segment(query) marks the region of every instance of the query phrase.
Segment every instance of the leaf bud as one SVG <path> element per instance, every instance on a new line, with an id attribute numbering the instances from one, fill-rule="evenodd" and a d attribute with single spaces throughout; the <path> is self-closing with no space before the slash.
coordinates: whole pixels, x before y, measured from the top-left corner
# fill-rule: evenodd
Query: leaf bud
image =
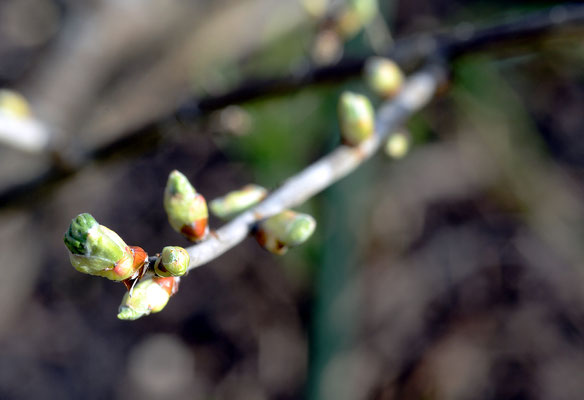
<path id="1" fill-rule="evenodd" d="M 195 242 L 204 239 L 208 232 L 208 213 L 206 201 L 202 195 L 196 192 L 194 188 L 183 174 L 174 169 L 169 175 L 164 194 L 164 206 L 170 224 L 174 230 L 182 234 L 191 241 Z"/>
<path id="2" fill-rule="evenodd" d="M 351 146 L 356 146 L 373 135 L 375 122 L 374 111 L 372 106 L 368 98 L 362 95 L 346 91 L 341 96 L 339 102 L 338 109 L 341 131 L 343 142 Z"/>
<path id="3" fill-rule="evenodd" d="M 83 273 L 104 277 L 111 280 L 122 281 L 134 276 L 147 258 L 143 249 L 129 247 L 115 232 L 100 224 L 89 213 L 82 213 L 72 220 L 68 230 L 64 236 L 64 242 L 70 253 L 70 260 L 75 269 Z M 135 258 L 135 249 L 139 249 L 139 256 Z"/>
<path id="4" fill-rule="evenodd" d="M 135 285 L 132 293 L 126 292 L 120 305 L 117 317 L 123 320 L 135 320 L 143 316 L 161 311 L 166 305 L 173 294 L 177 292 L 180 278 L 176 277 L 149 277 L 143 279 Z"/>
<path id="5" fill-rule="evenodd" d="M 260 186 L 252 184 L 250 184 L 237 191 L 233 191 L 222 197 L 212 200 L 209 205 L 212 213 L 216 216 L 222 219 L 229 219 L 242 212 L 252 207 L 257 204 L 266 197 L 267 193 L 266 189 Z"/>
<path id="6" fill-rule="evenodd" d="M 404 76 L 400 68 L 396 63 L 389 59 L 381 57 L 370 57 L 367 61 L 364 68 L 365 74 L 365 79 L 369 87 L 377 94 L 382 97 L 387 98 L 392 97 L 398 93 L 404 82 Z"/>
<path id="7" fill-rule="evenodd" d="M 410 145 L 410 138 L 408 134 L 403 132 L 395 132 L 390 135 L 387 139 L 384 149 L 386 154 L 390 157 L 394 159 L 399 159 L 404 157 L 408 153 Z"/>
<path id="8" fill-rule="evenodd" d="M 11 116 L 19 118 L 28 118 L 32 115 L 28 101 L 19 93 L 11 90 L 5 89 L 0 89 L 0 113 L 6 114 Z"/>
<path id="9" fill-rule="evenodd" d="M 297 246 L 305 242 L 311 236 L 314 231 L 316 226 L 316 222 L 313 217 L 307 214 L 299 213 L 289 210 L 285 211 L 259 222 L 254 232 L 255 237 L 259 244 L 272 253 L 281 255 L 286 253 L 288 248 Z"/>
<path id="10" fill-rule="evenodd" d="M 159 276 L 163 277 L 180 276 L 184 275 L 187 271 L 190 262 L 190 258 L 188 252 L 184 248 L 176 246 L 168 246 L 163 248 L 162 252 L 156 261 L 154 268 L 155 273 Z"/>

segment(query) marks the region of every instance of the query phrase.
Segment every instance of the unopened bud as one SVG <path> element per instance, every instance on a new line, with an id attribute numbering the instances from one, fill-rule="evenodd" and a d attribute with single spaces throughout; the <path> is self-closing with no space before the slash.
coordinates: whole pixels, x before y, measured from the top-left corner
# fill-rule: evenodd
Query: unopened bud
<path id="1" fill-rule="evenodd" d="M 125 294 L 119 308 L 118 318 L 124 320 L 135 320 L 143 316 L 161 311 L 166 305 L 173 294 L 177 292 L 180 278 L 176 277 L 165 277 L 167 278 L 156 277 L 152 278 L 148 277 L 141 280 L 134 288 L 132 293 L 128 292 Z"/>
<path id="2" fill-rule="evenodd" d="M 196 192 L 194 188 L 183 174 L 174 169 L 169 175 L 164 194 L 164 207 L 168 217 L 169 222 L 173 229 L 182 234 L 188 239 L 192 241 L 198 241 L 203 239 L 208 232 L 208 213 L 206 201 L 202 195 Z"/>
<path id="3" fill-rule="evenodd" d="M 387 139 L 385 146 L 385 153 L 390 157 L 395 159 L 399 159 L 405 156 L 409 150 L 410 144 L 410 138 L 408 134 L 403 132 L 395 132 L 390 135 Z"/>
<path id="4" fill-rule="evenodd" d="M 28 102 L 20 93 L 10 90 L 4 89 L 0 89 L 0 112 L 14 117 L 21 118 L 26 118 L 31 116 L 31 112 L 30 107 Z"/>
<path id="5" fill-rule="evenodd" d="M 249 184 L 239 190 L 230 192 L 225 196 L 212 200 L 209 205 L 212 213 L 216 216 L 222 219 L 229 219 L 242 212 L 252 207 L 257 204 L 266 197 L 267 193 L 266 189 L 260 186 L 252 184 Z"/>
<path id="6" fill-rule="evenodd" d="M 70 252 L 70 260 L 75 269 L 83 273 L 107 278 L 111 280 L 122 281 L 132 277 L 137 274 L 138 269 L 143 265 L 146 258 L 146 253 L 138 247 L 133 248 L 127 245 L 115 232 L 100 224 L 89 213 L 83 213 L 73 219 L 64 237 L 64 242 Z"/>
<path id="7" fill-rule="evenodd" d="M 259 244 L 271 252 L 277 254 L 283 254 L 287 252 L 288 248 L 298 246 L 307 240 L 312 234 L 316 226 L 316 222 L 313 217 L 307 214 L 299 213 L 289 210 L 287 210 L 261 221 L 258 225 L 255 231 L 255 236 Z"/>
<path id="8" fill-rule="evenodd" d="M 392 97 L 400 91 L 404 81 L 404 76 L 398 65 L 390 59 L 379 57 L 373 57 L 368 59 L 365 66 L 365 78 L 368 85 L 376 94 L 385 98 Z"/>
<path id="9" fill-rule="evenodd" d="M 186 273 L 189 265 L 190 259 L 188 252 L 184 248 L 175 246 L 168 246 L 163 248 L 161 255 L 156 261 L 154 268 L 156 274 L 162 277 L 181 276 Z"/>
<path id="10" fill-rule="evenodd" d="M 374 132 L 374 110 L 368 98 L 362 95 L 346 91 L 342 94 L 339 101 L 338 109 L 340 125 L 343 140 L 347 145 L 355 146 L 359 144 L 372 136 Z"/>

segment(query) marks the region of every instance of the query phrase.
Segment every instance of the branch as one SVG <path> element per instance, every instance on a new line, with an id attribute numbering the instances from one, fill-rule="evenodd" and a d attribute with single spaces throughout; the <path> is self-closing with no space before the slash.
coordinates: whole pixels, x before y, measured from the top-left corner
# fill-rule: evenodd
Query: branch
<path id="1" fill-rule="evenodd" d="M 375 153 L 389 133 L 396 129 L 413 113 L 420 109 L 430 101 L 440 83 L 444 82 L 446 73 L 442 67 L 431 65 L 407 80 L 401 92 L 396 98 L 381 105 L 377 112 L 374 136 L 357 147 L 350 147 L 342 145 L 285 182 L 261 203 L 252 209 L 244 213 L 222 227 L 202 242 L 187 248 L 191 259 L 189 270 L 202 265 L 221 255 L 245 239 L 256 222 L 292 207 L 297 206 L 342 178 L 354 170 Z"/>
<path id="2" fill-rule="evenodd" d="M 545 10 L 532 13 L 509 21 L 501 22 L 486 27 L 478 28 L 472 24 L 461 24 L 444 32 L 425 33 L 398 39 L 385 55 L 407 70 L 414 68 L 424 63 L 430 58 L 437 55 L 443 55 L 450 59 L 466 54 L 485 50 L 494 45 L 498 47 L 505 43 L 512 45 L 524 45 L 528 42 L 548 35 L 560 29 L 564 30 L 573 27 L 583 28 L 584 20 L 584 5 L 559 5 Z M 369 55 L 358 58 L 346 58 L 334 65 L 315 68 L 307 68 L 287 76 L 260 80 L 251 80 L 242 84 L 242 86 L 222 95 L 191 99 L 178 110 L 176 116 L 190 119 L 225 107 L 232 104 L 241 103 L 261 98 L 293 92 L 310 85 L 337 82 L 359 75 Z"/>
<path id="3" fill-rule="evenodd" d="M 69 177 L 91 162 L 108 159 L 113 154 L 119 155 L 123 151 L 133 151 L 139 143 L 155 143 L 157 138 L 163 135 L 158 128 L 166 122 L 180 120 L 187 121 L 194 120 L 212 111 L 223 108 L 228 105 L 291 92 L 309 85 L 340 81 L 360 74 L 364 64 L 369 55 L 355 59 L 345 59 L 335 65 L 317 68 L 306 68 L 301 71 L 286 76 L 261 80 L 250 80 L 234 90 L 222 95 L 191 99 L 161 121 L 150 122 L 139 128 L 125 134 L 121 134 L 119 138 L 105 145 L 78 155 L 75 162 L 58 159 L 45 172 L 29 180 L 9 187 L 0 192 L 0 207 L 23 204 L 26 200 L 33 201 L 40 197 L 32 195 Z M 498 50 L 503 43 L 521 47 L 543 37 L 575 28 L 579 31 L 584 27 L 584 5 L 558 5 L 544 11 L 535 12 L 513 20 L 478 29 L 471 24 L 458 26 L 446 32 L 417 35 L 409 38 L 398 39 L 386 55 L 408 70 L 416 67 L 433 58 L 440 57 L 451 60 L 462 55 L 485 50 L 492 47 Z"/>

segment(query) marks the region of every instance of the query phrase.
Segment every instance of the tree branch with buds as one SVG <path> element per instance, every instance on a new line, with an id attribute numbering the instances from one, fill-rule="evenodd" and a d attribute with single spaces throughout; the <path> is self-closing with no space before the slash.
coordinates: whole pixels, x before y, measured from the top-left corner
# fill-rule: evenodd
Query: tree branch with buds
<path id="1" fill-rule="evenodd" d="M 251 185 L 212 202 L 214 210 L 221 216 L 241 214 L 219 229 L 209 234 L 207 203 L 203 196 L 197 192 L 184 175 L 177 171 L 171 172 L 164 193 L 164 205 L 171 227 L 196 244 L 186 249 L 168 246 L 161 253 L 149 258 L 140 247 L 126 245 L 122 239 L 109 229 L 97 223 L 90 214 L 81 214 L 73 220 L 64 238 L 73 265 L 78 271 L 124 283 L 128 290 L 120 306 L 118 318 L 132 320 L 162 310 L 171 296 L 177 291 L 180 278 L 185 273 L 218 257 L 241 242 L 251 233 L 266 250 L 276 254 L 284 254 L 288 249 L 306 241 L 314 231 L 317 222 L 311 216 L 289 210 L 299 205 L 356 169 L 379 149 L 384 140 L 412 114 L 428 103 L 441 83 L 445 81 L 446 71 L 439 64 L 432 64 L 411 76 L 394 99 L 386 101 L 379 107 L 376 118 L 368 99 L 360 95 L 345 92 L 339 103 L 339 116 L 344 144 L 286 181 L 268 196 L 263 188 Z M 152 263 L 152 273 L 146 274 Z M 253 205 L 264 198 L 258 205 Z"/>
<path id="2" fill-rule="evenodd" d="M 373 92 L 386 99 L 375 112 L 366 96 L 346 91 L 340 98 L 338 109 L 343 144 L 287 180 L 271 193 L 258 186 L 251 185 L 210 203 L 210 210 L 223 219 L 234 218 L 217 230 L 210 230 L 208 224 L 208 208 L 206 200 L 179 171 L 171 172 L 164 193 L 164 207 L 172 228 L 196 244 L 186 248 L 167 246 L 160 253 L 150 257 L 139 247 L 127 245 L 112 231 L 100 225 L 88 214 L 82 214 L 73 220 L 65 238 L 73 266 L 81 272 L 123 282 L 128 290 L 120 306 L 118 318 L 132 320 L 162 310 L 171 296 L 177 292 L 180 277 L 190 270 L 205 264 L 226 252 L 252 234 L 265 249 L 276 254 L 283 254 L 290 248 L 299 245 L 308 239 L 315 229 L 316 223 L 313 217 L 292 210 L 358 168 L 382 146 L 391 157 L 400 157 L 408 151 L 408 136 L 401 131 L 403 123 L 432 99 L 440 86 L 446 82 L 448 70 L 445 62 L 470 49 L 482 48 L 493 39 L 516 42 L 518 31 L 528 36 L 544 34 L 566 21 L 584 22 L 584 8 L 575 8 L 581 13 L 556 15 L 552 11 L 525 20 L 521 23 L 501 24 L 497 29 L 466 33 L 461 37 L 435 36 L 431 51 L 423 58 L 427 65 L 406 79 L 397 64 L 389 59 L 373 58 L 366 60 L 360 68 Z M 418 59 L 417 48 L 411 54 L 409 60 Z"/>
<path id="3" fill-rule="evenodd" d="M 350 173 L 376 152 L 390 133 L 400 127 L 407 118 L 430 101 L 439 85 L 444 82 L 446 73 L 440 65 L 431 65 L 407 79 L 402 90 L 394 99 L 384 102 L 379 108 L 376 114 L 374 135 L 356 146 L 342 145 L 285 182 L 258 205 L 222 227 L 202 242 L 187 248 L 191 258 L 189 269 L 200 266 L 214 259 L 244 240 L 258 221 L 277 214 L 286 209 L 301 205 L 307 200 Z"/>

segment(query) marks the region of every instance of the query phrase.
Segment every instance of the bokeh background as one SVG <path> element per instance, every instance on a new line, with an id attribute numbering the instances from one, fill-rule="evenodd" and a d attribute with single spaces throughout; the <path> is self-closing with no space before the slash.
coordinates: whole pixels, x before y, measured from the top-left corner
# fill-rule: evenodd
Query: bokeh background
<path id="1" fill-rule="evenodd" d="M 247 0 L 232 1 L 3 0 L 0 4 L 0 84 L 25 96 L 35 117 L 51 130 L 51 150 L 39 153 L 24 152 L 0 143 L 0 194 L 57 166 L 74 170 L 78 157 L 149 123 L 150 128 L 71 175 L 3 203 L 0 213 L 0 399 L 8 399 L 502 399 L 581 399 L 584 392 L 584 173 L 584 49 L 582 36 L 574 35 L 540 43 L 526 52 L 482 52 L 457 59 L 452 65 L 450 85 L 435 101 L 407 123 L 415 146 L 407 157 L 396 162 L 381 154 L 301 207 L 319 221 L 316 233 L 308 243 L 282 257 L 271 255 L 250 239 L 214 261 L 191 272 L 163 312 L 134 322 L 118 321 L 115 313 L 125 289 L 119 284 L 77 273 L 70 265 L 62 237 L 72 217 L 87 211 L 130 243 L 155 253 L 167 244 L 189 245 L 169 228 L 162 206 L 162 193 L 169 171 L 181 169 L 208 200 L 251 182 L 272 188 L 339 144 L 336 103 L 341 90 L 368 91 L 359 78 L 315 86 L 230 107 L 187 120 L 164 118 L 190 95 L 212 95 L 226 92 L 252 77 L 276 76 L 338 61 L 340 57 L 362 57 L 387 48 L 398 37 L 450 28 L 468 29 L 555 5 L 551 2 L 433 0 L 379 1 L 379 12 L 366 27 L 339 39 L 329 29 L 344 1 L 330 1 L 328 18 L 319 13 L 320 1 Z M 222 223 L 212 218 L 211 228 Z"/>

